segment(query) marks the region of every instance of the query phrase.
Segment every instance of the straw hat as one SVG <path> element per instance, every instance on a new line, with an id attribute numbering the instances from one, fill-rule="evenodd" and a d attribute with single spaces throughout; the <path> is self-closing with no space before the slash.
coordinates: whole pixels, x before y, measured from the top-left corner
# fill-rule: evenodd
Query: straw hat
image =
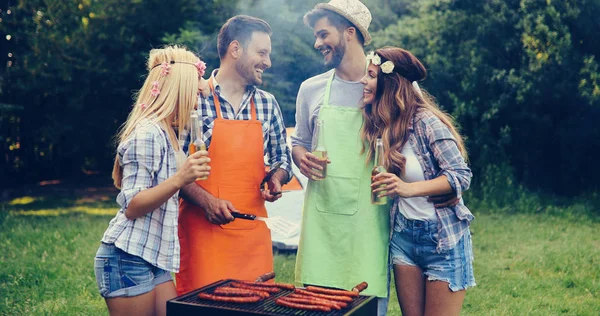
<path id="1" fill-rule="evenodd" d="M 323 9 L 335 12 L 347 19 L 356 26 L 363 36 L 365 46 L 371 42 L 371 37 L 368 31 L 368 28 L 371 22 L 372 18 L 370 11 L 363 3 L 357 0 L 332 0 L 327 3 L 320 3 L 315 6 L 315 9 Z"/>

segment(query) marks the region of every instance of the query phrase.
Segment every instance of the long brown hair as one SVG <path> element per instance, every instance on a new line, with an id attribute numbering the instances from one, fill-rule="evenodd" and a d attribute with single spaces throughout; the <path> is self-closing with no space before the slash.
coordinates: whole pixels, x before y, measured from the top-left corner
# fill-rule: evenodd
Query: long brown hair
<path id="1" fill-rule="evenodd" d="M 134 105 L 126 121 L 118 133 L 116 137 L 118 143 L 125 141 L 134 131 L 138 123 L 145 119 L 153 121 L 164 127 L 177 126 L 179 135 L 183 132 L 189 121 L 190 113 L 198 103 L 197 94 L 199 87 L 199 74 L 195 64 L 199 59 L 196 55 L 183 47 L 175 46 L 168 46 L 161 49 L 151 49 L 147 63 L 148 74 L 141 89 L 136 93 Z M 117 152 L 114 163 L 112 175 L 115 187 L 120 188 L 122 180 L 122 168 L 119 163 L 119 157 Z M 170 66 L 169 75 L 161 76 L 162 69 L 160 66 L 164 61 Z M 156 96 L 152 95 L 153 82 L 158 82 L 161 92 Z M 175 112 L 175 122 L 169 122 L 169 118 Z M 174 142 L 173 147 L 178 149 L 178 144 Z"/>
<path id="2" fill-rule="evenodd" d="M 383 47 L 374 52 L 380 57 L 382 63 L 389 61 L 393 62 L 394 66 L 392 73 L 386 74 L 380 68 L 377 77 L 377 89 L 373 103 L 363 105 L 362 110 L 364 122 L 361 132 L 361 136 L 364 141 L 362 152 L 367 152 L 367 161 L 373 160 L 375 142 L 376 138 L 381 137 L 384 145 L 384 166 L 389 172 L 400 174 L 404 173 L 406 158 L 401 154 L 401 150 L 408 139 L 408 127 L 417 112 L 423 110 L 430 111 L 442 121 L 449 128 L 455 139 L 458 147 L 465 160 L 467 159 L 467 152 L 462 138 L 454 124 L 452 117 L 441 110 L 430 95 L 422 89 L 420 94 L 413 86 L 411 82 L 425 80 L 427 73 L 425 67 L 415 56 L 408 51 L 395 47 Z"/>

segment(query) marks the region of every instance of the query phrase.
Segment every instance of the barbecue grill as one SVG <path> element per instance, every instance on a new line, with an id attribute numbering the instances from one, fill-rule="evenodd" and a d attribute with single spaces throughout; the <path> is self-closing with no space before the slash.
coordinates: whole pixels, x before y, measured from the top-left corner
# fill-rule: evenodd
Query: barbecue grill
<path id="1" fill-rule="evenodd" d="M 234 303 L 210 301 L 198 298 L 198 293 L 205 293 L 212 294 L 215 288 L 227 285 L 238 280 L 227 279 L 219 281 L 170 300 L 167 303 L 167 316 L 186 315 L 237 316 L 246 315 L 284 315 L 307 316 L 344 316 L 348 315 L 357 316 L 372 316 L 377 314 L 377 302 L 375 297 L 361 295 L 353 300 L 347 307 L 340 310 L 333 310 L 330 312 L 320 312 L 295 309 L 282 306 L 276 304 L 275 300 L 280 297 L 287 295 L 293 292 L 292 290 L 281 289 L 278 293 L 271 294 L 268 298 L 255 303 Z"/>

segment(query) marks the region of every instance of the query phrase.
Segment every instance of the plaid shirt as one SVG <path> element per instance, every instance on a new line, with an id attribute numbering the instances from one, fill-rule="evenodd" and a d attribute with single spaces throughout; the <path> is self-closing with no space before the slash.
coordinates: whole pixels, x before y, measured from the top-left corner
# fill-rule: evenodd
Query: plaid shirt
<path id="1" fill-rule="evenodd" d="M 123 167 L 123 175 L 121 192 L 117 195 L 117 202 L 121 207 L 114 218 L 110 221 L 109 226 L 102 239 L 103 243 L 113 244 L 127 253 L 138 256 L 155 266 L 173 272 L 178 272 L 180 263 L 180 249 L 178 237 L 178 193 L 174 194 L 170 199 L 153 211 L 141 217 L 130 220 L 125 217 L 125 211 L 132 200 L 140 191 L 153 187 L 174 175 L 177 171 L 175 152 L 167 137 L 166 132 L 155 123 L 148 120 L 141 121 L 131 136 L 118 145 L 119 164 Z"/>
<path id="2" fill-rule="evenodd" d="M 257 119 L 261 122 L 263 137 L 263 141 L 264 154 L 269 156 L 269 164 L 272 165 L 278 161 L 282 162 L 281 168 L 287 171 L 288 175 L 288 182 L 292 175 L 291 164 L 291 155 L 286 142 L 286 131 L 281 110 L 274 96 L 268 92 L 258 89 L 254 86 L 248 86 L 242 100 L 238 113 L 236 114 L 233 107 L 221 94 L 221 88 L 215 79 L 218 69 L 211 74 L 215 85 L 215 91 L 221 106 L 221 112 L 224 119 L 233 120 L 251 120 L 251 98 L 254 98 L 257 114 Z M 210 94 L 207 98 L 199 97 L 199 111 L 198 116 L 203 118 L 203 140 L 209 149 L 214 126 L 217 115 L 213 94 Z M 183 148 L 186 152 L 190 141 L 187 130 L 181 138 L 185 140 Z M 231 135 L 234 137 L 243 137 L 243 135 Z"/>
<path id="3" fill-rule="evenodd" d="M 424 180 L 430 180 L 443 175 L 447 177 L 450 184 L 460 201 L 455 207 L 435 208 L 438 219 L 438 230 L 439 236 L 437 251 L 451 249 L 457 244 L 468 229 L 470 222 L 474 217 L 461 198 L 463 191 L 469 188 L 472 173 L 459 151 L 454 137 L 446 125 L 430 111 L 419 111 L 409 125 L 409 142 L 414 150 L 421 167 L 424 171 Z M 394 227 L 395 216 L 398 212 L 399 202 L 401 198 L 397 196 L 391 209 L 391 227 Z M 396 221 L 396 227 L 403 228 L 404 224 L 400 221 Z"/>

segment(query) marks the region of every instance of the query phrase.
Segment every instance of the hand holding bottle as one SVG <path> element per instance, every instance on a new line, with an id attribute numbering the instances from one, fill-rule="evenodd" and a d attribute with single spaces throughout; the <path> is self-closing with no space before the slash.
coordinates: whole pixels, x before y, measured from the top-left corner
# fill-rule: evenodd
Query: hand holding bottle
<path id="1" fill-rule="evenodd" d="M 412 189 L 413 184 L 405 182 L 396 175 L 391 173 L 384 172 L 380 173 L 373 178 L 374 181 L 371 186 L 375 195 L 380 196 L 391 196 L 395 194 L 406 198 L 415 196 Z"/>
<path id="2" fill-rule="evenodd" d="M 182 187 L 190 183 L 195 181 L 197 178 L 206 177 L 210 174 L 211 167 L 207 165 L 210 161 L 210 158 L 208 158 L 208 151 L 198 151 L 188 157 L 182 167 L 178 171 L 175 176 L 176 176 L 181 180 Z"/>

